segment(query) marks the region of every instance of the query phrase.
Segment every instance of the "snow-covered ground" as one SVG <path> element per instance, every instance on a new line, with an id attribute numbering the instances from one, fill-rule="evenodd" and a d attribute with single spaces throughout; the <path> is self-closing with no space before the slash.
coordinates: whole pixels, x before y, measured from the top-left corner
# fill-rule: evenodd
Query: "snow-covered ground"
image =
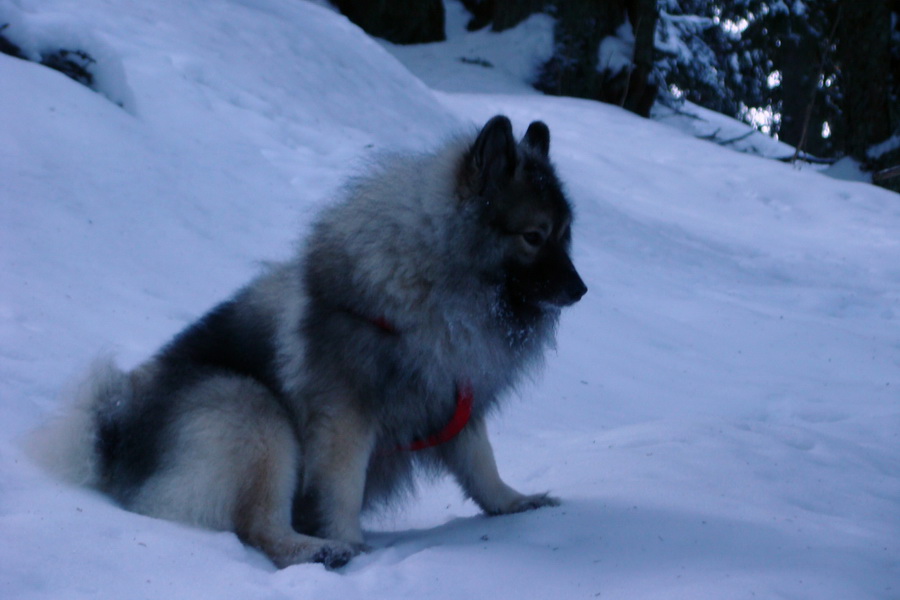
<path id="1" fill-rule="evenodd" d="M 609 105 L 538 95 L 523 85 L 530 59 L 546 54 L 550 23 L 538 16 L 512 32 L 463 34 L 461 9 L 449 4 L 449 42 L 407 49 L 375 42 L 322 3 L 276 0 L 0 0 L 3 33 L 33 56 L 55 44 L 82 48 L 96 58 L 98 94 L 44 67 L 0 54 L 0 572 L 0 599 L 153 598 L 376 598 L 831 599 L 900 599 L 900 196 L 723 148 L 660 122 L 646 121 Z M 127 513 L 96 493 L 59 484 L 36 466 L 24 450 L 29 434 L 64 404 L 66 387 L 99 352 L 113 352 L 124 367 L 133 366 L 198 315 L 249 279 L 263 261 L 288 257 L 307 223 L 346 176 L 366 167 L 366 157 L 382 149 L 427 149 L 449 133 L 477 126 L 495 113 L 509 114 L 520 133 L 533 118 L 548 122 L 553 136 L 551 151 L 578 211 L 574 257 L 591 291 L 563 317 L 558 346 L 542 376 L 521 390 L 491 427 L 501 470 L 510 483 L 526 491 L 551 490 L 565 500 L 560 508 L 486 519 L 446 480 L 423 486 L 419 497 L 401 510 L 368 518 L 365 530 L 374 550 L 334 573 L 312 564 L 277 570 L 230 534 L 205 531 Z"/>

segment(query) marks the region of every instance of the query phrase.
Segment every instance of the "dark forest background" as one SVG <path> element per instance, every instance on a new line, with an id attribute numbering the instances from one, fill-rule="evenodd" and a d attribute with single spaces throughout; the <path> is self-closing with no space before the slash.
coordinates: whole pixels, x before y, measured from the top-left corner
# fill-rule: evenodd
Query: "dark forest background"
<path id="1" fill-rule="evenodd" d="M 900 0 L 462 0 L 472 16 L 468 29 L 506 30 L 539 11 L 556 17 L 554 56 L 536 71 L 534 86 L 545 93 L 588 98 L 615 104 L 647 117 L 656 102 L 676 109 L 686 100 L 755 125 L 798 149 L 797 159 L 828 162 L 849 155 L 872 173 L 874 182 L 900 192 Z M 444 8 L 441 0 L 333 0 L 337 8 L 371 34 L 402 45 L 444 40 Z M 600 64 L 600 44 L 609 37 L 620 37 L 630 51 L 630 63 L 623 67 L 621 61 Z"/>

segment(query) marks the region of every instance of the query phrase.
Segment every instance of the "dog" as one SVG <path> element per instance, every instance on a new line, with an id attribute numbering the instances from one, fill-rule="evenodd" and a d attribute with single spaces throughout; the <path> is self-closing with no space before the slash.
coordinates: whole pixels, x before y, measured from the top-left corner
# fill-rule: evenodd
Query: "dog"
<path id="1" fill-rule="evenodd" d="M 570 260 L 572 209 L 549 158 L 550 132 L 543 122 L 533 122 L 517 143 L 508 118 L 496 115 L 473 137 L 457 139 L 428 154 L 386 156 L 344 188 L 343 199 L 323 211 L 295 259 L 269 267 L 261 276 L 179 334 L 147 362 L 125 373 L 108 360 L 97 363 L 81 388 L 69 424 L 75 431 L 64 471 L 107 494 L 125 508 L 143 514 L 236 533 L 243 542 L 264 552 L 278 568 L 312 561 L 337 569 L 366 548 L 359 520 L 362 510 L 391 501 L 412 488 L 416 470 L 449 473 L 486 514 L 498 516 L 560 503 L 547 493 L 523 494 L 508 486 L 499 475 L 484 422 L 504 394 L 525 374 L 539 366 L 546 349 L 553 345 L 561 308 L 577 302 L 588 290 Z"/>

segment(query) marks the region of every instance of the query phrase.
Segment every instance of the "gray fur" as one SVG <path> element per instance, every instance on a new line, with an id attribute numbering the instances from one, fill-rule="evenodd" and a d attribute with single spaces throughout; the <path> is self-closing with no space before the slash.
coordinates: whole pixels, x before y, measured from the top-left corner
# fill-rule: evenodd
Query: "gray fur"
<path id="1" fill-rule="evenodd" d="M 475 138 L 456 140 L 432 154 L 384 157 L 369 173 L 348 184 L 343 198 L 321 214 L 297 259 L 274 267 L 173 340 L 147 363 L 127 375 L 108 364 L 93 371 L 81 400 L 81 414 L 92 414 L 91 432 L 89 481 L 135 512 L 236 532 L 245 542 L 264 551 L 279 567 L 312 560 L 339 567 L 364 547 L 359 512 L 411 488 L 415 466 L 452 474 L 470 497 L 488 514 L 505 514 L 559 503 L 547 494 L 522 495 L 499 477 L 484 422 L 502 394 L 541 362 L 545 349 L 552 345 L 560 307 L 576 302 L 586 290 L 568 258 L 570 208 L 548 159 L 549 130 L 535 122 L 517 145 L 506 117 L 494 117 Z M 413 452 L 399 449 L 442 428 L 455 410 L 457 387 L 465 383 L 475 389 L 471 421 L 456 438 L 436 447 Z"/>

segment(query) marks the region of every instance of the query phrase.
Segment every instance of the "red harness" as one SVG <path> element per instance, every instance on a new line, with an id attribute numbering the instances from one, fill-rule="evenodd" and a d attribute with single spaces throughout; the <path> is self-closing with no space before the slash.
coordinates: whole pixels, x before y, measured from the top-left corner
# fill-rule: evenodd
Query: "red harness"
<path id="1" fill-rule="evenodd" d="M 436 446 L 452 440 L 465 428 L 471 416 L 474 397 L 472 386 L 468 382 L 457 386 L 456 403 L 456 409 L 450 421 L 439 431 L 423 439 L 417 440 L 406 446 L 399 446 L 398 450 L 415 451 Z"/>
<path id="2" fill-rule="evenodd" d="M 471 383 L 464 382 L 457 385 L 456 396 L 456 407 L 453 415 L 448 423 L 440 430 L 433 434 L 404 446 L 398 446 L 396 450 L 409 451 L 416 451 L 437 446 L 453 439 L 465 428 L 471 417 L 474 400 L 474 393 Z M 396 327 L 384 317 L 370 319 L 371 323 L 386 333 L 394 335 L 398 334 Z"/>

